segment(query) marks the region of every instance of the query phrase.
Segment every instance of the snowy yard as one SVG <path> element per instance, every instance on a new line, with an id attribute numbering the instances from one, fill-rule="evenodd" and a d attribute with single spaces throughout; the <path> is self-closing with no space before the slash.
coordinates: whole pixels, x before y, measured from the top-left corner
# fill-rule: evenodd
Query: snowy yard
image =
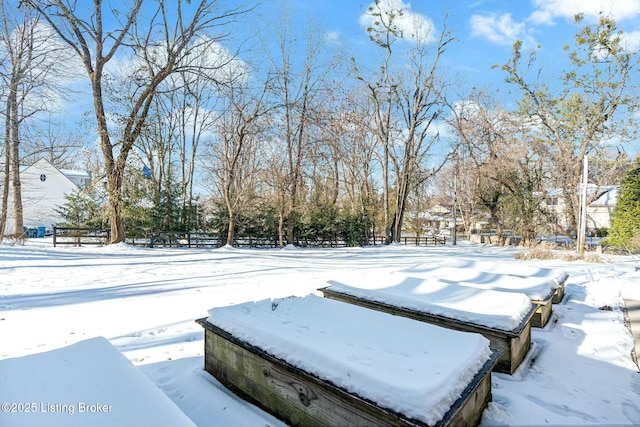
<path id="1" fill-rule="evenodd" d="M 333 283 L 355 283 L 363 277 L 426 274 L 430 266 L 505 263 L 524 272 L 532 267 L 561 268 L 569 274 L 563 303 L 554 305 L 552 319 L 544 329 L 532 328 L 532 347 L 525 361 L 512 376 L 493 373 L 492 388 L 493 400 L 483 414 L 482 425 L 640 424 L 640 376 L 631 356 L 634 341 L 624 322 L 623 310 L 624 298 L 640 299 L 640 264 L 632 258 L 604 256 L 606 263 L 592 264 L 579 261 L 518 261 L 513 257 L 520 249 L 466 244 L 419 248 L 398 246 L 368 248 L 241 250 L 227 248 L 209 250 L 189 249 L 145 249 L 119 245 L 100 248 L 54 248 L 43 239 L 31 239 L 24 248 L 0 245 L 0 402 L 5 403 L 29 403 L 22 400 L 50 399 L 38 403 L 38 414 L 0 412 L 0 425 L 47 423 L 47 415 L 40 412 L 40 404 L 76 405 L 83 387 L 92 388 L 77 378 L 59 385 L 59 396 L 39 396 L 31 383 L 6 385 L 5 379 L 36 362 L 44 373 L 47 361 L 58 360 L 45 353 L 99 337 L 104 337 L 169 397 L 197 426 L 283 425 L 279 420 L 234 396 L 203 370 L 203 328 L 193 321 L 206 316 L 210 309 L 265 299 L 307 295 Z M 118 407 L 124 399 L 105 392 L 96 403 Z M 79 415 L 67 413 L 69 424 Z M 49 371 L 58 369 L 52 361 Z M 134 392 L 126 397 L 135 401 Z M 103 424 L 110 424 L 106 413 Z"/>

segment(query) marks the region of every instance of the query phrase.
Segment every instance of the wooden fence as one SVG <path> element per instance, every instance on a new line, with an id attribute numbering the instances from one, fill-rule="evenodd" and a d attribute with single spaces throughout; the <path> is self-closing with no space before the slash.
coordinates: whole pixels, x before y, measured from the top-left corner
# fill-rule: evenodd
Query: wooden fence
<path id="1" fill-rule="evenodd" d="M 66 227 L 53 227 L 53 246 L 64 245 L 82 246 L 85 245 L 106 245 L 110 239 L 110 230 L 102 230 L 90 228 Z"/>
<path id="2" fill-rule="evenodd" d="M 226 236 L 222 237 L 216 233 L 198 232 L 167 232 L 133 231 L 127 232 L 126 243 L 136 246 L 151 247 L 179 247 L 214 248 L 226 245 Z M 61 227 L 53 227 L 53 245 L 72 245 L 76 246 L 91 245 L 107 245 L 110 239 L 110 231 L 87 228 Z M 294 240 L 295 246 L 307 248 L 335 248 L 353 246 L 356 242 L 358 246 L 383 245 L 386 239 L 378 236 L 370 237 L 363 236 L 353 243 L 338 236 L 297 236 Z M 239 235 L 234 238 L 233 246 L 240 248 L 276 248 L 280 246 L 277 236 Z M 445 236 L 407 236 L 400 239 L 400 244 L 417 246 L 426 245 L 443 245 L 447 242 Z"/>

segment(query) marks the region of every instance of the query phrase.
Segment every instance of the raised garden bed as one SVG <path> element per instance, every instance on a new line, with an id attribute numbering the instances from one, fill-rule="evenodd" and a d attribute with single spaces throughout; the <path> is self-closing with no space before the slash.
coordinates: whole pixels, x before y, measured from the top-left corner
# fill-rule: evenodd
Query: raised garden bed
<path id="1" fill-rule="evenodd" d="M 460 332 L 312 295 L 302 298 L 268 300 L 212 309 L 208 318 L 197 320 L 205 328 L 205 370 L 238 395 L 258 405 L 290 425 L 329 425 L 351 426 L 374 425 L 403 426 L 477 425 L 491 396 L 491 372 L 498 355 L 490 349 L 488 340 L 479 334 Z"/>
<path id="2" fill-rule="evenodd" d="M 515 261 L 511 263 L 457 259 L 453 259 L 441 264 L 421 264 L 402 271 L 402 274 L 414 277 L 429 278 L 434 278 L 450 283 L 458 283 L 469 286 L 506 292 L 512 292 L 523 293 L 528 296 L 536 310 L 531 322 L 532 327 L 543 328 L 548 322 L 551 317 L 553 303 L 559 303 L 564 296 L 564 288 L 568 275 L 563 269 L 546 268 Z"/>
<path id="3" fill-rule="evenodd" d="M 494 368 L 496 372 L 512 374 L 526 356 L 531 344 L 531 320 L 536 310 L 524 294 L 509 293 L 487 290 L 440 282 L 436 280 L 426 280 L 407 277 L 400 284 L 379 288 L 373 286 L 353 287 L 335 282 L 330 286 L 319 289 L 325 297 L 385 312 L 460 331 L 479 333 L 489 340 L 492 348 L 500 352 L 500 356 Z"/>

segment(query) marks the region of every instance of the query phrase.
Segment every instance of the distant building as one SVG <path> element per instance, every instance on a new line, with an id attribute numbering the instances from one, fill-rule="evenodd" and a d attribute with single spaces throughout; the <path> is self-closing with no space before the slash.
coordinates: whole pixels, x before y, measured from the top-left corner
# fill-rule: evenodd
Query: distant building
<path id="1" fill-rule="evenodd" d="M 44 227 L 49 230 L 56 224 L 62 221 L 61 216 L 55 211 L 65 204 L 67 196 L 78 190 L 82 190 L 91 184 L 91 175 L 88 171 L 80 170 L 74 170 L 58 169 L 45 159 L 40 159 L 32 165 L 21 169 L 20 175 L 22 191 L 23 217 L 24 226 L 28 228 L 39 227 Z M 8 210 L 8 221 L 4 234 L 12 234 L 14 221 L 13 212 L 13 202 L 12 191 L 10 187 Z"/>
<path id="2" fill-rule="evenodd" d="M 610 186 L 608 187 L 600 187 L 600 192 L 595 200 L 588 205 L 587 210 L 587 229 L 591 230 L 603 228 L 609 228 L 611 225 L 611 221 L 612 213 L 618 201 L 620 186 Z"/>
<path id="3" fill-rule="evenodd" d="M 588 231 L 603 228 L 609 228 L 611 224 L 611 216 L 617 202 L 620 188 L 618 185 L 610 186 L 594 186 L 590 185 L 587 190 L 589 199 L 594 198 L 592 202 L 588 204 L 586 213 L 587 221 L 586 227 Z M 565 228 L 569 226 L 569 219 L 573 213 L 567 211 L 562 191 L 560 190 L 549 190 L 544 200 L 544 204 L 548 212 L 553 213 L 557 220 L 558 225 Z"/>

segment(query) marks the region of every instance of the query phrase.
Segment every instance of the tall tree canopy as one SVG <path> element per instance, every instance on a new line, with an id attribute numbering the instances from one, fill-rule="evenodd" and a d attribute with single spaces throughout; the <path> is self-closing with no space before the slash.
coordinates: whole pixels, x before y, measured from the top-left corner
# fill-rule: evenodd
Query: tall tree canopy
<path id="1" fill-rule="evenodd" d="M 103 156 L 109 196 L 111 243 L 124 241 L 125 231 L 122 215 L 122 188 L 128 155 L 144 128 L 154 99 L 170 75 L 186 71 L 211 75 L 226 64 L 214 62 L 205 66 L 198 59 L 200 53 L 214 47 L 226 34 L 225 25 L 247 10 L 240 6 L 225 8 L 222 1 L 186 1 L 144 0 L 122 1 L 117 4 L 95 0 L 91 3 L 72 0 L 24 0 L 21 4 L 38 12 L 51 26 L 60 38 L 74 50 L 80 59 L 90 80 L 96 124 Z M 116 105 L 106 89 L 110 76 L 108 65 L 115 58 L 129 60 L 129 68 L 121 67 L 129 72 L 129 93 L 117 95 L 126 98 L 126 102 Z M 114 130 L 109 124 L 109 115 L 116 113 L 120 118 L 118 129 Z"/>

